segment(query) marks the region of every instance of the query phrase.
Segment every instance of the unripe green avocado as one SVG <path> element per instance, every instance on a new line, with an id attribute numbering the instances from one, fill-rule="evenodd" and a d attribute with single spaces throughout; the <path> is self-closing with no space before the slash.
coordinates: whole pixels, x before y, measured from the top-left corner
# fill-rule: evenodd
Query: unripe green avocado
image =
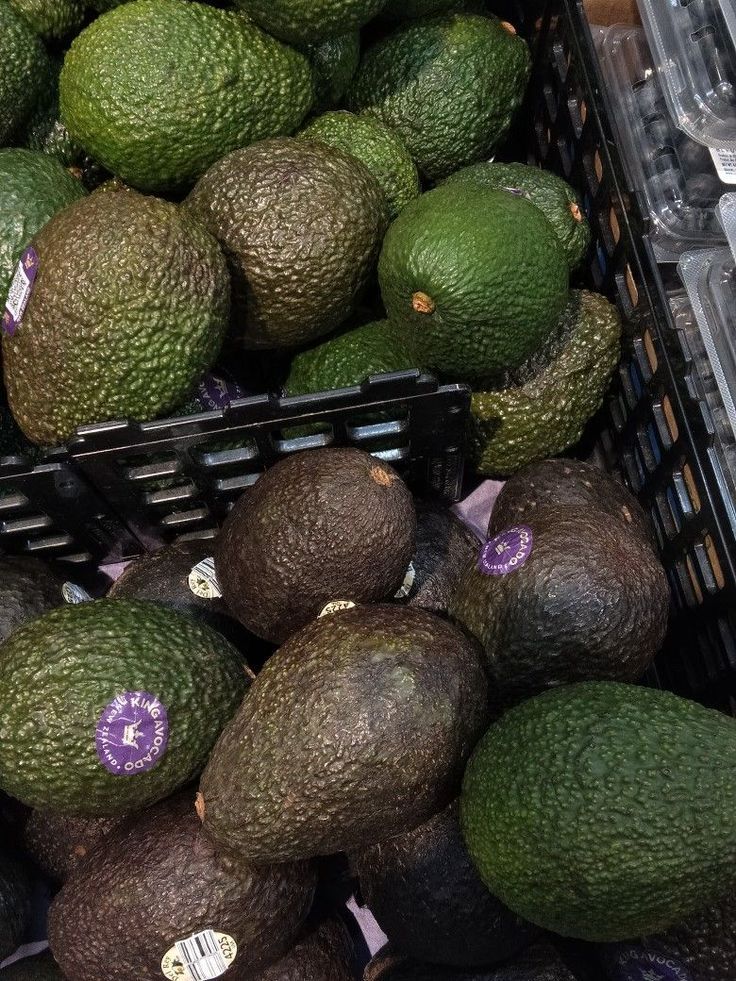
<path id="1" fill-rule="evenodd" d="M 85 0 L 8 0 L 11 4 L 27 21 L 37 34 L 48 40 L 63 38 L 81 27 L 84 18 L 85 8 Z"/>
<path id="2" fill-rule="evenodd" d="M 0 146 L 6 146 L 20 134 L 21 128 L 30 116 L 37 101 L 50 81 L 51 65 L 43 43 L 25 19 L 8 2 L 0 2 L 0 37 L 2 41 L 2 61 L 0 65 Z"/>
<path id="3" fill-rule="evenodd" d="M 235 0 L 236 5 L 243 10 L 267 32 L 290 43 L 297 45 L 307 42 L 319 42 L 360 28 L 379 12 L 387 0 Z"/>

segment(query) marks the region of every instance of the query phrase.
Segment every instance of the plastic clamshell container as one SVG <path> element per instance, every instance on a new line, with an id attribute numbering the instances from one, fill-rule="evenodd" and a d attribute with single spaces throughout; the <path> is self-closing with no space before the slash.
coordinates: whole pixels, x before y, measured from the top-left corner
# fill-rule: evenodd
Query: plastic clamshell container
<path id="1" fill-rule="evenodd" d="M 710 147 L 736 151 L 736 4 L 731 0 L 638 0 L 639 9 L 655 62 L 672 115 L 680 129 L 696 140 Z"/>
<path id="2" fill-rule="evenodd" d="M 619 132 L 620 146 L 634 188 L 643 198 L 642 204 L 652 223 L 650 237 L 656 258 L 662 262 L 676 262 L 685 250 L 725 244 L 725 237 L 716 213 L 717 202 L 729 188 L 719 177 L 709 149 L 678 129 L 669 109 L 645 33 L 640 27 L 617 26 L 609 29 L 600 43 L 599 53 L 601 65 L 615 112 L 614 117 Z"/>

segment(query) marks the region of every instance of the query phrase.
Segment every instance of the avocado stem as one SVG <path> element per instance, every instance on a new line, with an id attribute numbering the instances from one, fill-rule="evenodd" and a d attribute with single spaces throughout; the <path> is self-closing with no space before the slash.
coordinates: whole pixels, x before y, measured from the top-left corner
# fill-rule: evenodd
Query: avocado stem
<path id="1" fill-rule="evenodd" d="M 573 217 L 575 221 L 579 222 L 579 223 L 583 221 L 583 216 L 580 208 L 578 204 L 574 202 L 570 203 L 570 210 Z"/>
<path id="2" fill-rule="evenodd" d="M 205 802 L 203 794 L 201 792 L 197 792 L 195 800 L 195 810 L 200 820 L 200 821 L 204 822 L 205 816 Z"/>
<path id="3" fill-rule="evenodd" d="M 412 306 L 415 311 L 422 314 L 431 314 L 436 310 L 436 305 L 434 301 L 430 296 L 423 292 L 417 290 L 412 297 Z"/>
<path id="4" fill-rule="evenodd" d="M 510 22 L 506 21 L 502 21 L 501 26 L 509 33 L 513 35 L 517 34 L 515 27 Z"/>

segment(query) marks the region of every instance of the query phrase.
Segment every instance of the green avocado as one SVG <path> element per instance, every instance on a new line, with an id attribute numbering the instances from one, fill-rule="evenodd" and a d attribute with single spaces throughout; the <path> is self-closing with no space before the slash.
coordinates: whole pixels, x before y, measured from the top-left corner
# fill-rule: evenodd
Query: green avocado
<path id="1" fill-rule="evenodd" d="M 64 981 L 62 973 L 50 952 L 44 951 L 43 953 L 29 957 L 23 959 L 3 968 L 3 981 Z"/>
<path id="2" fill-rule="evenodd" d="M 566 182 L 552 172 L 520 163 L 508 163 L 482 162 L 463 169 L 451 175 L 446 182 L 486 186 L 526 197 L 543 212 L 554 228 L 567 255 L 571 271 L 579 266 L 586 255 L 590 242 L 590 226 L 582 211 L 577 194 Z"/>
<path id="3" fill-rule="evenodd" d="M 405 20 L 430 17 L 460 8 L 463 0 L 390 0 L 382 12 L 382 16 L 396 20 Z"/>
<path id="4" fill-rule="evenodd" d="M 264 666 L 235 718 L 216 745 L 200 783 L 199 809 L 205 833 L 218 843 L 252 861 L 270 862 L 359 850 L 419 825 L 452 799 L 469 754 L 488 721 L 488 688 L 479 653 L 473 643 L 446 621 L 419 609 L 380 604 L 354 607 L 323 615 L 292 636 Z"/>
<path id="5" fill-rule="evenodd" d="M 74 41 L 67 53 L 60 79 L 61 116 L 71 135 L 93 158 L 134 187 L 151 192 L 188 188 L 213 163 L 230 151 L 265 138 L 294 132 L 314 102 L 313 72 L 307 58 L 261 31 L 252 21 L 237 12 L 221 10 L 190 0 L 138 0 L 122 5 L 93 21 Z"/>
<path id="6" fill-rule="evenodd" d="M 187 792 L 165 801 L 120 826 L 66 882 L 53 901 L 48 922 L 50 947 L 66 976 L 84 981 L 110 981 L 112 963 L 116 974 L 127 979 L 159 978 L 181 958 L 174 944 L 189 945 L 202 978 L 220 965 L 219 955 L 233 978 L 258 978 L 258 972 L 282 956 L 296 940 L 310 908 L 315 888 L 315 874 L 305 862 L 258 868 L 213 847 L 202 835 L 200 822 L 195 812 L 193 795 Z M 199 949 L 215 955 L 209 961 L 195 955 Z M 125 930 L 125 942 L 121 944 L 121 929 Z"/>
<path id="7" fill-rule="evenodd" d="M 504 384 L 493 390 L 475 391 L 472 398 L 469 440 L 469 456 L 477 471 L 486 476 L 507 476 L 532 462 L 563 452 L 579 440 L 588 421 L 600 407 L 620 357 L 621 341 L 621 321 L 617 310 L 605 297 L 586 291 L 573 290 L 556 328 L 542 348 L 517 371 L 509 373 Z"/>
<path id="8" fill-rule="evenodd" d="M 359 64 L 360 58 L 360 32 L 353 31 L 309 46 L 305 50 L 314 69 L 316 94 L 314 111 L 323 111 L 339 104 L 345 97 Z"/>
<path id="9" fill-rule="evenodd" d="M 620 940 L 665 930 L 714 900 L 736 884 L 736 826 L 732 820 L 736 797 L 736 721 L 723 714 L 663 691 L 611 682 L 591 682 L 562 687 L 533 698 L 503 715 L 483 737 L 466 770 L 461 799 L 461 823 L 468 850 L 488 888 L 518 914 L 558 934 L 596 941 Z"/>
<path id="10" fill-rule="evenodd" d="M 386 194 L 391 219 L 395 218 L 406 205 L 420 194 L 419 176 L 415 165 L 400 137 L 376 118 L 366 115 L 357 115 L 344 111 L 332 111 L 312 120 L 298 135 L 302 138 L 319 141 L 353 155 L 364 164 L 376 179 Z"/>
<path id="11" fill-rule="evenodd" d="M 40 96 L 24 130 L 24 144 L 28 149 L 44 153 L 56 158 L 67 168 L 81 167 L 85 160 L 85 154 L 81 147 L 72 140 L 60 117 L 59 100 L 59 77 L 63 63 L 63 59 L 56 57 L 51 60 L 50 82 Z"/>
<path id="12" fill-rule="evenodd" d="M 638 681 L 659 651 L 666 633 L 670 595 L 666 574 L 650 543 L 597 507 L 547 504 L 528 511 L 480 547 L 464 572 L 448 613 L 482 643 L 497 696 L 505 700 L 522 698 L 545 688 L 590 679 Z"/>
<path id="13" fill-rule="evenodd" d="M 206 172 L 187 199 L 185 208 L 200 219 L 221 244 L 230 261 L 233 283 L 235 329 L 247 348 L 293 348 L 336 330 L 350 315 L 375 266 L 375 262 L 388 221 L 386 198 L 375 178 L 359 160 L 337 149 L 303 139 L 266 140 L 225 156 Z"/>
<path id="14" fill-rule="evenodd" d="M 52 609 L 63 605 L 65 601 L 63 593 L 64 580 L 43 561 L 25 556 L 5 556 L 0 559 L 0 642 L 5 641 L 13 632 L 26 623 L 33 620 Z"/>
<path id="15" fill-rule="evenodd" d="M 22 942 L 31 924 L 32 910 L 32 884 L 29 871 L 18 856 L 3 850 L 0 854 L 0 961 L 12 955 Z"/>
<path id="16" fill-rule="evenodd" d="M 436 181 L 462 167 L 488 157 L 508 131 L 514 113 L 521 103 L 530 73 L 531 60 L 526 42 L 517 36 L 510 25 L 493 17 L 459 14 L 411 22 L 376 43 L 365 53 L 351 88 L 349 109 L 371 112 L 400 135 L 424 177 Z"/>
<path id="17" fill-rule="evenodd" d="M 13 335 L 3 335 L 3 362 L 10 409 L 27 438 L 42 445 L 56 445 L 68 439 L 78 426 L 118 418 L 150 420 L 182 402 L 200 376 L 211 367 L 221 347 L 228 321 L 230 283 L 226 263 L 215 239 L 191 215 L 168 202 L 122 189 L 96 192 L 58 212 L 31 241 L 38 256 L 38 273 L 23 319 Z M 49 167 L 56 162 L 43 157 Z"/>
<path id="18" fill-rule="evenodd" d="M 539 943 L 529 948 L 516 957 L 500 966 L 454 969 L 435 964 L 412 960 L 388 945 L 375 956 L 367 967 L 364 976 L 364 981 L 577 981 L 556 951 L 549 943 Z"/>
<path id="19" fill-rule="evenodd" d="M 377 14 L 385 4 L 387 0 L 235 0 L 236 5 L 244 11 L 265 30 L 277 37 L 292 44 L 313 43 L 342 35 L 360 28 Z"/>
<path id="20" fill-rule="evenodd" d="M 9 0 L 10 4 L 28 22 L 35 32 L 46 40 L 53 40 L 63 38 L 76 31 L 82 26 L 85 12 L 85 0 Z"/>
<path id="21" fill-rule="evenodd" d="M 474 381 L 518 368 L 553 334 L 568 298 L 568 263 L 552 227 L 538 208 L 525 199 L 482 186 L 443 185 L 413 200 L 390 227 L 383 244 L 378 269 L 380 288 L 389 319 L 404 326 L 423 366 L 462 380 Z"/>
<path id="22" fill-rule="evenodd" d="M 355 957 L 353 941 L 347 928 L 337 916 L 332 916 L 308 928 L 292 949 L 280 960 L 257 975 L 256 981 L 340 981 L 354 981 L 353 961 Z"/>
<path id="23" fill-rule="evenodd" d="M 71 815 L 52 811 L 32 810 L 23 832 L 23 843 L 30 856 L 46 876 L 56 882 L 64 882 L 74 870 L 86 861 L 92 851 L 104 837 L 117 827 L 127 816 L 103 817 L 88 817 Z"/>
<path id="24" fill-rule="evenodd" d="M 39 152 L 20 148 L 16 149 L 0 149 L 0 297 L 4 303 L 18 262 L 25 248 L 53 215 L 71 203 L 85 196 L 86 192 L 80 181 L 67 171 L 58 160 Z"/>
<path id="25" fill-rule="evenodd" d="M 51 73 L 51 65 L 43 43 L 24 18 L 7 2 L 0 2 L 0 36 L 3 42 L 3 55 L 0 70 L 0 147 L 5 146 L 20 135 L 21 129 L 30 116 L 38 100 L 48 85 Z"/>
<path id="26" fill-rule="evenodd" d="M 238 652 L 216 632 L 160 605 L 138 601 L 100 600 L 55 609 L 18 630 L 0 647 L 0 787 L 29 806 L 83 815 L 114 816 L 163 798 L 198 775 L 220 731 L 234 713 L 252 677 Z M 147 734 L 140 743 L 138 721 L 123 730 L 126 713 L 136 716 Z"/>

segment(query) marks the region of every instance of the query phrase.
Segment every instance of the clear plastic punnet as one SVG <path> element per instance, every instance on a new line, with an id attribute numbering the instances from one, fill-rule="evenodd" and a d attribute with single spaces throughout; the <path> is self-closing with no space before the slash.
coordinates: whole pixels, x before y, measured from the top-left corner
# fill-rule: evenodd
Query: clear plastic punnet
<path id="1" fill-rule="evenodd" d="M 599 49 L 600 61 L 614 109 L 614 117 L 619 133 L 619 141 L 634 187 L 644 198 L 643 204 L 652 222 L 650 236 L 658 261 L 677 261 L 684 251 L 696 248 L 717 246 L 726 243 L 716 212 L 716 205 L 728 187 L 720 178 L 709 149 L 678 129 L 669 109 L 644 31 L 640 27 L 617 26 L 607 30 Z"/>
<path id="2" fill-rule="evenodd" d="M 673 116 L 679 128 L 696 140 L 708 146 L 726 151 L 736 151 L 736 4 L 732 0 L 638 0 L 639 9 L 662 85 Z"/>

